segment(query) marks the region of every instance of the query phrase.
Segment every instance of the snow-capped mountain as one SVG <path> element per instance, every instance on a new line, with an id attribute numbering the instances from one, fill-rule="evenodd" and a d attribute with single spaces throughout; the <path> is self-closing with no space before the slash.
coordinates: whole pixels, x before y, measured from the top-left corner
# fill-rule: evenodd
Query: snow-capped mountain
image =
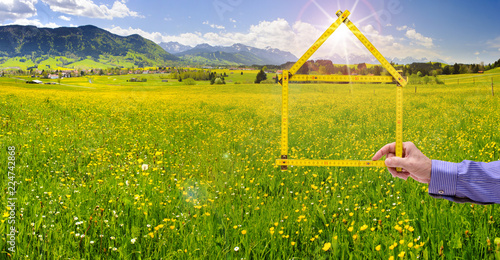
<path id="1" fill-rule="evenodd" d="M 220 64 L 265 65 L 279 65 L 291 61 L 295 61 L 299 59 L 289 52 L 279 50 L 275 48 L 267 47 L 263 49 L 252 47 L 242 44 L 234 44 L 231 46 L 212 46 L 208 44 L 199 44 L 193 48 L 174 42 L 160 44 L 165 50 L 185 60 L 189 60 L 209 64 Z M 178 52 L 181 48 L 185 49 L 182 51 Z"/>
<path id="2" fill-rule="evenodd" d="M 184 45 L 177 42 L 171 42 L 165 43 L 167 42 L 161 42 L 159 45 L 166 51 L 172 54 L 174 54 L 188 50 L 192 48 L 191 46 Z"/>

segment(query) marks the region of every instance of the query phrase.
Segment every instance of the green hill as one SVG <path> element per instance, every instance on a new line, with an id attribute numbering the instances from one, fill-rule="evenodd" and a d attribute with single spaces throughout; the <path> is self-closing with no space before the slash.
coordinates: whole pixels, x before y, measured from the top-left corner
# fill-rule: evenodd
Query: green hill
<path id="1" fill-rule="evenodd" d="M 90 58 L 97 62 L 104 56 L 117 60 L 122 60 L 122 63 L 133 64 L 136 66 L 146 66 L 164 64 L 170 61 L 179 60 L 176 56 L 172 55 L 153 42 L 138 35 L 133 35 L 124 37 L 113 34 L 107 31 L 91 25 L 77 27 L 45 28 L 40 28 L 32 26 L 9 25 L 11 26 L 0 26 L 0 57 L 3 57 L 1 67 L 30 67 L 40 65 L 39 60 L 46 61 L 48 56 L 52 59 L 60 56 L 67 60 L 61 65 L 66 65 L 72 62 L 78 62 Z"/>

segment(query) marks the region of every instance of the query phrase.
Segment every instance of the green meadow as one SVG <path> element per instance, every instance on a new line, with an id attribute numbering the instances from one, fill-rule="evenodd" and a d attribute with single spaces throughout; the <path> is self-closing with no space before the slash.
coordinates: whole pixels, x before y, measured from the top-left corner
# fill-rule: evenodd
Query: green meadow
<path id="1" fill-rule="evenodd" d="M 426 185 L 394 178 L 383 168 L 315 167 L 291 167 L 285 172 L 274 164 L 280 156 L 281 88 L 276 84 L 252 84 L 257 71 L 227 71 L 226 85 L 209 85 L 208 81 L 189 86 L 160 74 L 66 78 L 54 85 L 23 83 L 30 78 L 0 78 L 0 164 L 3 170 L 0 182 L 5 191 L 0 194 L 2 204 L 0 229 L 5 230 L 0 241 L 1 259 L 500 259 L 500 208 L 496 205 L 460 204 L 430 197 Z M 380 147 L 395 140 L 395 84 L 314 84 L 290 85 L 289 158 L 314 159 L 370 159 Z M 429 158 L 457 162 L 464 160 L 493 161 L 500 159 L 499 113 L 500 71 L 496 70 L 482 75 L 439 76 L 445 84 L 426 84 L 408 85 L 404 90 L 403 136 L 405 141 L 413 141 Z M 7 257 L 7 232 L 13 226 L 17 230 L 15 253 Z M 16 198 L 15 225 L 8 224 L 11 208 L 7 206 L 7 198 Z M 15 195 L 9 193 L 8 182 L 17 182 Z M 145 77 L 148 82 L 126 82 L 133 77 Z M 8 161 L 15 161 L 15 167 L 8 169 Z"/>

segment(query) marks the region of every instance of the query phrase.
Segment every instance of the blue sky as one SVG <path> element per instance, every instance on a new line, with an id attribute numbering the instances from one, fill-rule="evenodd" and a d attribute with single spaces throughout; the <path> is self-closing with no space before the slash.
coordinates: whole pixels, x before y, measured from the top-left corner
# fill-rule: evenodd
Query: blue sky
<path id="1" fill-rule="evenodd" d="M 461 0 L 321 0 L 288 1 L 284 0 L 263 1 L 259 0 L 185 0 L 181 1 L 111 0 L 1 0 L 0 5 L 0 24 L 28 24 L 44 27 L 75 26 L 91 24 L 121 35 L 139 34 L 158 43 L 164 41 L 173 41 L 192 46 L 203 43 L 214 45 L 229 45 L 240 43 L 260 48 L 271 47 L 289 51 L 297 56 L 301 55 L 336 18 L 335 13 L 338 9 L 351 11 L 350 19 L 386 57 L 397 57 L 401 59 L 410 56 L 416 58 L 440 59 L 450 62 L 477 63 L 481 62 L 490 63 L 500 58 L 500 0 L 465 1 Z M 347 54 L 370 55 L 345 27 L 341 26 L 316 54 L 313 58 L 328 57 L 335 54 L 343 56 Z"/>

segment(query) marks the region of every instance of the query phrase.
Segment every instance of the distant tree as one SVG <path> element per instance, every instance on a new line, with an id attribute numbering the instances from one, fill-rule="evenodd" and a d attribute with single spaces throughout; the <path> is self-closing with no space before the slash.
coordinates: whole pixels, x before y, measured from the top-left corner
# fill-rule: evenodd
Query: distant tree
<path id="1" fill-rule="evenodd" d="M 467 65 L 461 65 L 459 69 L 459 73 L 462 74 L 468 73 L 469 71 L 469 69 Z"/>
<path id="2" fill-rule="evenodd" d="M 451 74 L 450 67 L 451 66 L 447 65 L 443 68 L 443 72 L 442 73 L 443 75 L 447 75 Z"/>
<path id="3" fill-rule="evenodd" d="M 357 69 L 360 71 L 361 71 L 367 68 L 366 63 L 361 63 L 357 65 Z"/>
<path id="4" fill-rule="evenodd" d="M 210 79 L 209 77 L 210 83 L 212 86 L 215 82 L 216 78 L 216 73 L 214 72 L 212 73 L 210 73 Z"/>
<path id="5" fill-rule="evenodd" d="M 408 66 L 407 71 L 407 76 L 408 76 L 412 75 L 413 71 L 411 67 L 412 66 Z"/>
<path id="6" fill-rule="evenodd" d="M 423 75 L 421 71 L 418 71 L 417 73 L 417 77 L 422 77 L 422 75 Z"/>
<path id="7" fill-rule="evenodd" d="M 326 75 L 327 73 L 326 67 L 322 65 L 321 66 L 320 64 L 319 69 L 318 71 L 320 75 Z"/>
<path id="8" fill-rule="evenodd" d="M 310 62 L 308 62 L 304 63 L 301 67 L 297 72 L 297 74 L 307 74 L 305 75 L 309 74 L 309 68 L 308 63 Z"/>
<path id="9" fill-rule="evenodd" d="M 379 66 L 375 66 L 374 69 L 374 75 L 380 76 L 381 74 L 381 67 Z"/>
<path id="10" fill-rule="evenodd" d="M 186 85 L 194 85 L 196 84 L 195 80 L 191 78 L 186 78 L 188 79 L 184 80 L 183 84 Z"/>
<path id="11" fill-rule="evenodd" d="M 453 65 L 453 74 L 459 74 L 460 72 L 460 65 L 456 63 Z"/>
<path id="12" fill-rule="evenodd" d="M 258 84 L 262 81 L 266 80 L 267 78 L 267 76 L 265 72 L 264 71 L 265 66 L 264 68 L 263 68 L 257 73 L 256 80 L 254 82 Z"/>
<path id="13" fill-rule="evenodd" d="M 500 60 L 500 59 L 497 61 L 495 61 L 492 67 L 493 68 L 495 68 L 499 66 Z"/>
<path id="14" fill-rule="evenodd" d="M 340 72 L 343 74 L 341 75 L 348 75 L 349 71 L 347 66 L 345 65 L 344 65 L 340 68 Z"/>
<path id="15" fill-rule="evenodd" d="M 424 76 L 426 77 L 423 77 L 424 84 L 428 84 L 430 81 L 430 80 L 429 76 Z"/>
<path id="16" fill-rule="evenodd" d="M 479 70 L 479 66 L 476 64 L 475 64 L 472 70 L 473 73 L 478 73 Z"/>
<path id="17" fill-rule="evenodd" d="M 215 79 L 214 84 L 225 84 L 224 78 L 223 77 L 219 77 Z"/>

